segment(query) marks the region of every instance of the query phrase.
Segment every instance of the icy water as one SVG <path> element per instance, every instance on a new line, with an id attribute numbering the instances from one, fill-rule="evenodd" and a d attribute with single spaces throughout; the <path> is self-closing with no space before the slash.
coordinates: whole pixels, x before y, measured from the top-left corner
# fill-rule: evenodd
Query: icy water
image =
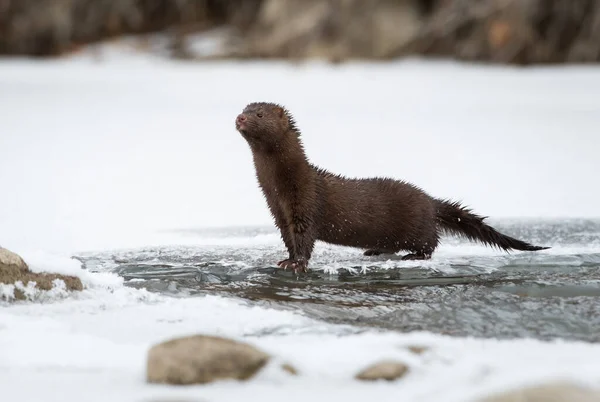
<path id="1" fill-rule="evenodd" d="M 547 340 L 558 338 L 597 342 L 600 338 L 600 221 L 590 220 L 506 222 L 494 225 L 505 233 L 539 244 L 551 246 L 552 250 L 536 253 L 519 253 L 507 254 L 452 238 L 445 238 L 443 246 L 431 261 L 423 262 L 400 261 L 398 256 L 363 257 L 360 250 L 317 244 L 309 274 L 299 275 L 276 268 L 273 264 L 286 254 L 273 228 L 258 228 L 188 231 L 186 235 L 205 239 L 200 246 L 171 246 L 78 255 L 85 268 L 94 271 L 112 271 L 125 278 L 127 285 L 175 297 L 192 297 L 214 294 L 245 300 L 249 303 L 299 311 L 310 317 L 333 323 L 348 324 L 358 328 L 384 329 L 405 332 L 419 330 L 448 335 L 507 338 L 530 337 Z"/>

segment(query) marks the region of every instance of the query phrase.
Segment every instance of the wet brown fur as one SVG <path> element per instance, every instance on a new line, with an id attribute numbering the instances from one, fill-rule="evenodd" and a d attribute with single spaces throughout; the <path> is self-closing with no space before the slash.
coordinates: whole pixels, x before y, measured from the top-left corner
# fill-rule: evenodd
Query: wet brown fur
<path id="1" fill-rule="evenodd" d="M 338 245 L 367 249 L 364 255 L 376 255 L 384 253 L 396 253 L 403 250 L 410 252 L 402 259 L 429 259 L 439 242 L 440 235 L 444 232 L 460 236 L 508 251 L 512 249 L 533 251 L 549 248 L 535 246 L 502 234 L 483 222 L 485 218 L 474 214 L 468 209 L 455 202 L 433 198 L 419 188 L 409 183 L 389 178 L 349 178 L 331 173 L 310 163 L 307 158 L 300 137 L 300 132 L 291 114 L 282 106 L 272 103 L 257 102 L 247 105 L 236 121 L 236 128 L 247 141 L 252 151 L 258 182 L 290 256 L 278 264 L 285 268 L 290 267 L 296 270 L 306 270 L 316 240 Z"/>

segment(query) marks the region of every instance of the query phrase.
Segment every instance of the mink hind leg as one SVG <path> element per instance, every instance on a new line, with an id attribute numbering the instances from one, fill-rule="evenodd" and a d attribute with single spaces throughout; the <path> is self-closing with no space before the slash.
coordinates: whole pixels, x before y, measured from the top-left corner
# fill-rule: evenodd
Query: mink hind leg
<path id="1" fill-rule="evenodd" d="M 402 260 L 426 260 L 431 259 L 431 253 L 419 252 L 415 253 L 412 253 L 404 255 L 401 259 Z"/>
<path id="2" fill-rule="evenodd" d="M 383 254 L 396 254 L 399 250 L 376 249 L 368 249 L 362 254 L 365 256 L 377 256 Z"/>
<path id="3" fill-rule="evenodd" d="M 411 253 L 405 255 L 400 259 L 403 260 L 430 260 L 434 251 L 435 247 L 428 246 L 424 246 L 424 247 L 411 250 L 410 249 Z"/>
<path id="4" fill-rule="evenodd" d="M 411 252 L 403 256 L 400 260 L 427 260 L 431 259 L 433 253 L 437 247 L 439 243 L 439 239 L 438 235 L 435 231 L 430 237 L 429 235 L 429 240 L 420 242 L 420 244 L 411 247 L 407 250 Z"/>
<path id="5" fill-rule="evenodd" d="M 432 249 L 430 252 L 424 251 L 416 251 L 405 255 L 400 259 L 405 260 L 425 260 L 430 259 L 433 251 Z M 365 256 L 378 256 L 384 254 L 395 254 L 400 250 L 396 251 L 377 249 L 368 249 L 362 254 Z"/>

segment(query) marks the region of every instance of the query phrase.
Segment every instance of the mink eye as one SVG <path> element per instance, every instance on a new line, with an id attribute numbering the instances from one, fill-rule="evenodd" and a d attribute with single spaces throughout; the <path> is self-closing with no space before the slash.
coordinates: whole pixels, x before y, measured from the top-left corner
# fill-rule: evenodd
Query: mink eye
<path id="1" fill-rule="evenodd" d="M 257 113 L 257 117 L 260 118 L 264 117 L 263 116 L 263 114 L 261 113 Z"/>

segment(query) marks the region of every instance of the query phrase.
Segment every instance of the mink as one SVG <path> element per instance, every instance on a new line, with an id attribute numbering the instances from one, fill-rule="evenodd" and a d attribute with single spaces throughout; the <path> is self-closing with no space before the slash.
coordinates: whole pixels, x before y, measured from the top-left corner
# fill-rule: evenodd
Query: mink
<path id="1" fill-rule="evenodd" d="M 296 272 L 306 272 L 316 241 L 363 249 L 366 256 L 407 252 L 401 260 L 429 260 L 444 233 L 458 236 L 509 252 L 511 250 L 537 251 L 550 248 L 532 245 L 499 232 L 483 221 L 488 217 L 478 215 L 458 202 L 432 197 L 419 187 L 405 181 L 385 177 L 351 178 L 332 173 L 311 163 L 306 155 L 299 129 L 292 115 L 285 107 L 275 103 L 254 102 L 247 105 L 235 120 L 236 129 L 247 142 L 251 150 L 258 183 L 288 252 L 288 258 L 278 262 L 279 267 L 292 269 Z"/>

